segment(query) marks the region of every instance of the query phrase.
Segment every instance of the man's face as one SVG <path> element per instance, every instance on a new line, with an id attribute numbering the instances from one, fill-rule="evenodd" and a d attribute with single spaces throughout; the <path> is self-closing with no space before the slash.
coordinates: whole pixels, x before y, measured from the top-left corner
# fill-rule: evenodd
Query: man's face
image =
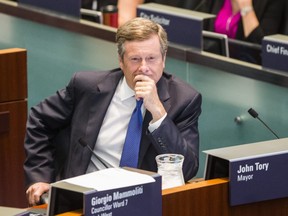
<path id="1" fill-rule="evenodd" d="M 147 76 L 154 80 L 156 84 L 161 77 L 165 66 L 165 60 L 166 56 L 162 56 L 160 49 L 160 44 L 159 39 L 157 35 L 153 35 L 150 39 L 143 41 L 128 41 L 124 43 L 125 48 L 125 52 L 123 58 L 123 60 L 119 57 L 120 66 L 126 78 L 128 84 L 131 89 L 134 89 L 135 84 L 133 81 L 136 75 L 142 74 Z"/>

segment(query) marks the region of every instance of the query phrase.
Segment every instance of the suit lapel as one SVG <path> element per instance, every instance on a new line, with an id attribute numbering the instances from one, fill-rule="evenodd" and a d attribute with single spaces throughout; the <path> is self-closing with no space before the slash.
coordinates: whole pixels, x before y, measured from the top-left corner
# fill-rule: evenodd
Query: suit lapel
<path id="1" fill-rule="evenodd" d="M 104 118 L 109 105 L 111 101 L 119 81 L 123 75 L 123 74 L 124 73 L 121 72 L 117 73 L 111 73 L 101 82 L 95 87 L 95 92 L 92 92 L 90 96 L 89 117 L 88 119 L 86 131 L 86 137 L 88 145 L 93 149 L 94 147 Z"/>

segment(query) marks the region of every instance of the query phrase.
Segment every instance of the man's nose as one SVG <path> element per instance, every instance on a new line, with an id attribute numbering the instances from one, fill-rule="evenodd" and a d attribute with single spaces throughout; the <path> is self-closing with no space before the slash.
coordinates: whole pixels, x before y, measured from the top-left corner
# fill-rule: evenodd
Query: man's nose
<path id="1" fill-rule="evenodd" d="M 139 71 L 143 72 L 141 73 L 146 73 L 149 69 L 147 62 L 144 58 L 141 62 L 140 66 L 139 67 Z"/>

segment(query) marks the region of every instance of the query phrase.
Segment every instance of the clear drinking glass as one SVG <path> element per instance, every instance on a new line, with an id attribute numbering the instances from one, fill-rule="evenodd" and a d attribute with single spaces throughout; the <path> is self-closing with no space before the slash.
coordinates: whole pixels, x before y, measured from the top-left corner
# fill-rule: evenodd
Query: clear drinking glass
<path id="1" fill-rule="evenodd" d="M 174 187 L 184 185 L 185 183 L 182 170 L 183 160 L 184 162 L 184 156 L 179 154 L 161 154 L 157 156 L 156 155 L 156 160 L 158 168 L 158 172 L 162 177 L 162 189 L 165 189 Z"/>

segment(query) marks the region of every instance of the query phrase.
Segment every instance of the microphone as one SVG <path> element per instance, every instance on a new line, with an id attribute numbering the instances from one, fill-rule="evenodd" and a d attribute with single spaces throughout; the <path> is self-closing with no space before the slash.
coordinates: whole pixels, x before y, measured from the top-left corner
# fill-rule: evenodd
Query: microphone
<path id="1" fill-rule="evenodd" d="M 78 140 L 81 146 L 83 147 L 87 147 L 92 154 L 98 159 L 96 160 L 99 160 L 104 167 L 107 168 L 109 167 L 97 156 L 91 148 L 86 142 L 83 138 L 81 138 Z"/>
<path id="2" fill-rule="evenodd" d="M 270 129 L 270 133 L 271 131 L 273 135 L 278 139 L 279 139 L 279 138 L 273 130 L 264 122 L 260 119 L 257 112 L 252 108 L 251 107 L 248 111 L 248 112 L 252 117 L 257 118 L 269 131 Z"/>

